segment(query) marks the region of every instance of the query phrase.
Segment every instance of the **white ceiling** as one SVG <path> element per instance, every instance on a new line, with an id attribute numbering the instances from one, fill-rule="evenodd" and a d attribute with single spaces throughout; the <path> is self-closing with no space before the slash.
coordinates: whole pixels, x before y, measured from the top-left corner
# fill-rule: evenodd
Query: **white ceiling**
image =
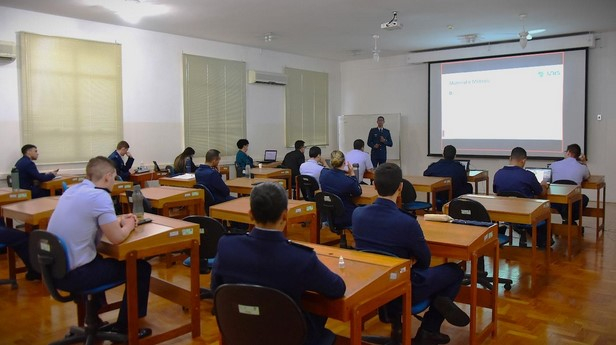
<path id="1" fill-rule="evenodd" d="M 372 34 L 380 34 L 379 45 L 381 56 L 402 54 L 407 52 L 465 45 L 458 35 L 477 34 L 476 44 L 517 39 L 522 27 L 519 14 L 526 13 L 526 30 L 545 29 L 544 33 L 535 35 L 535 40 L 543 37 L 585 32 L 616 31 L 616 0 L 140 0 L 147 2 L 168 5 L 172 10 L 163 16 L 143 18 L 138 25 L 129 25 L 103 7 L 85 5 L 83 0 L 0 0 L 0 6 L 10 7 L 112 24 L 237 44 L 302 55 L 343 61 L 370 57 L 373 44 Z M 393 11 L 398 11 L 399 20 L 404 26 L 401 30 L 388 31 L 380 29 L 380 24 L 390 20 Z M 271 31 L 275 38 L 267 43 L 263 37 Z"/>

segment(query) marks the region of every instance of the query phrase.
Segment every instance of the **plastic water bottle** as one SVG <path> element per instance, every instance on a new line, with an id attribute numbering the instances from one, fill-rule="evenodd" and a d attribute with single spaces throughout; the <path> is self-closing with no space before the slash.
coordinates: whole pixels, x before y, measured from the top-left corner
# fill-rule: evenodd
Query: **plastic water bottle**
<path id="1" fill-rule="evenodd" d="M 142 220 L 144 217 L 144 197 L 141 191 L 141 188 L 139 184 L 135 185 L 132 197 L 133 209 L 133 214 L 137 215 L 138 220 Z"/>
<path id="2" fill-rule="evenodd" d="M 245 176 L 250 179 L 251 179 L 251 168 L 250 164 L 249 164 L 245 166 Z"/>
<path id="3" fill-rule="evenodd" d="M 14 191 L 16 191 L 20 189 L 19 172 L 17 168 L 15 167 L 13 167 L 11 171 L 12 189 Z"/>
<path id="4" fill-rule="evenodd" d="M 352 164 L 352 165 L 354 173 L 355 176 L 358 181 L 360 181 L 364 178 L 359 176 L 359 164 L 357 163 L 356 163 Z"/>
<path id="5" fill-rule="evenodd" d="M 188 156 L 185 160 L 185 173 L 191 173 L 191 160 Z"/>
<path id="6" fill-rule="evenodd" d="M 345 262 L 343 257 L 341 255 L 339 258 L 338 265 L 339 263 L 339 268 L 341 268 L 341 269 L 345 267 Z"/>

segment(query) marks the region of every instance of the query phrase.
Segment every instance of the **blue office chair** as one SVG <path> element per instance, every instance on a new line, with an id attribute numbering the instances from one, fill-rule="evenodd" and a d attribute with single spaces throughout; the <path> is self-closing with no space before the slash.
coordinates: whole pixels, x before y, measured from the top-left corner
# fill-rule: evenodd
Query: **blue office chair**
<path id="1" fill-rule="evenodd" d="M 97 340 L 109 340 L 113 342 L 127 342 L 127 335 L 108 331 L 101 330 L 97 307 L 94 295 L 123 284 L 124 280 L 114 282 L 100 286 L 90 290 L 80 291 L 66 291 L 68 295 L 63 294 L 55 287 L 55 280 L 63 278 L 69 271 L 69 259 L 64 242 L 57 236 L 47 231 L 35 230 L 30 234 L 29 243 L 30 260 L 34 270 L 40 272 L 46 287 L 53 298 L 63 303 L 82 300 L 86 301 L 85 327 L 71 327 L 69 333 L 64 339 L 54 342 L 49 345 L 60 345 L 78 343 L 93 344 Z"/>
<path id="2" fill-rule="evenodd" d="M 411 182 L 405 179 L 402 180 L 403 185 L 401 193 L 401 209 L 408 213 L 413 214 L 411 215 L 416 216 L 417 211 L 428 212 L 432 208 L 432 204 L 427 202 L 417 201 L 417 194 L 415 189 Z"/>
<path id="3" fill-rule="evenodd" d="M 196 184 L 192 187 L 202 189 L 204 190 L 204 194 L 205 214 L 209 216 L 209 210 L 212 205 L 214 205 L 214 197 L 212 193 L 205 185 L 201 184 Z"/>
<path id="4" fill-rule="evenodd" d="M 19 286 L 18 285 L 15 279 L 0 279 L 0 285 L 4 285 L 9 284 L 11 285 L 11 289 L 15 289 Z M 0 250 L 4 250 L 4 249 L 8 250 L 8 246 L 6 244 L 0 243 Z"/>

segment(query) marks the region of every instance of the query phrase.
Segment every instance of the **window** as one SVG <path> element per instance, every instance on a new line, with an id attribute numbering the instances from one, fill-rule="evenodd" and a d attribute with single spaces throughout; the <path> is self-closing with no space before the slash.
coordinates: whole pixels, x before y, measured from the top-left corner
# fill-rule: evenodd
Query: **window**
<path id="1" fill-rule="evenodd" d="M 245 100 L 246 84 L 246 71 L 244 62 L 225 60 L 184 54 L 184 123 L 185 145 L 193 147 L 199 156 L 204 156 L 208 149 L 216 148 L 225 156 L 234 155 L 237 150 L 236 141 L 246 136 L 245 114 L 246 110 Z"/>
<path id="2" fill-rule="evenodd" d="M 288 77 L 288 82 L 286 88 L 286 111 L 285 115 L 286 141 L 286 147 L 293 147 L 295 141 L 300 139 L 305 141 L 308 145 L 328 145 L 328 73 L 323 73 L 290 68 L 285 68 L 285 73 Z"/>
<path id="3" fill-rule="evenodd" d="M 121 45 L 68 38 L 46 36 L 21 32 L 20 36 L 21 88 L 22 116 L 22 135 L 23 143 L 34 144 L 44 151 L 39 160 L 43 163 L 58 163 L 85 162 L 94 156 L 109 153 L 123 137 L 121 55 Z"/>

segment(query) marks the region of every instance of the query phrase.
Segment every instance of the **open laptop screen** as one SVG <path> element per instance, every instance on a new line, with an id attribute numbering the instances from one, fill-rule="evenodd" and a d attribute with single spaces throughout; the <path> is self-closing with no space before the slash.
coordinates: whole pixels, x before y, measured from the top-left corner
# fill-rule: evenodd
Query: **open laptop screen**
<path id="1" fill-rule="evenodd" d="M 463 166 L 467 172 L 470 170 L 470 160 L 456 160 L 456 162 L 457 162 Z"/>
<path id="2" fill-rule="evenodd" d="M 552 174 L 552 170 L 549 168 L 538 168 L 528 167 L 530 168 L 526 168 L 526 170 L 532 172 L 540 183 L 543 182 L 549 183 L 551 182 Z"/>
<path id="3" fill-rule="evenodd" d="M 277 155 L 277 150 L 265 150 L 264 157 L 264 161 L 268 161 L 272 162 L 276 161 Z"/>

